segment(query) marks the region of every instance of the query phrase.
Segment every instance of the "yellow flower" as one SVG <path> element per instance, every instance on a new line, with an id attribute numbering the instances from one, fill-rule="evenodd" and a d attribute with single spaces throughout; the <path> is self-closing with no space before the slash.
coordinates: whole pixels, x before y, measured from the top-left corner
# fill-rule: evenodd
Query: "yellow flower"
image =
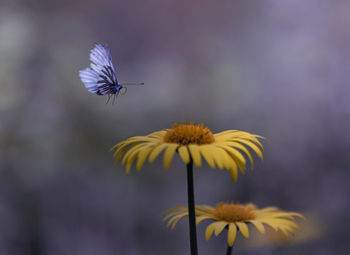
<path id="1" fill-rule="evenodd" d="M 245 247 L 249 249 L 259 249 L 263 247 L 270 246 L 274 246 L 297 245 L 303 243 L 307 243 L 318 239 L 322 237 L 325 233 L 324 224 L 322 224 L 318 218 L 317 214 L 310 212 L 306 212 L 302 214 L 307 216 L 308 221 L 301 222 L 298 218 L 295 223 L 300 224 L 300 229 L 293 234 L 295 235 L 285 236 L 282 231 L 274 231 L 272 228 L 266 229 L 265 233 L 263 237 L 255 232 L 250 234 L 249 241 L 245 243 Z"/>
<path id="2" fill-rule="evenodd" d="M 115 150 L 114 155 L 116 163 L 122 157 L 122 164 L 126 166 L 126 172 L 129 173 L 133 163 L 137 158 L 136 169 L 140 170 L 146 159 L 151 163 L 164 151 L 164 167 L 169 168 L 175 152 L 179 154 L 184 163 L 188 164 L 192 161 L 199 168 L 202 164 L 202 156 L 212 169 L 216 167 L 229 170 L 232 176 L 233 180 L 237 180 L 238 167 L 243 174 L 245 169 L 246 163 L 245 154 L 249 159 L 253 167 L 253 161 L 252 156 L 248 148 L 252 150 L 261 158 L 263 157 L 262 153 L 263 147 L 258 139 L 263 137 L 245 132 L 236 130 L 228 130 L 213 135 L 210 129 L 201 124 L 195 124 L 191 122 L 188 124 L 184 123 L 180 124 L 174 124 L 172 129 L 166 129 L 155 132 L 145 136 L 137 136 L 131 137 L 115 145 L 111 150 Z"/>
<path id="3" fill-rule="evenodd" d="M 197 224 L 207 219 L 211 219 L 215 221 L 207 226 L 205 236 L 208 241 L 214 232 L 217 237 L 225 228 L 228 229 L 228 244 L 231 248 L 236 238 L 237 230 L 241 232 L 244 237 L 248 238 L 249 234 L 248 228 L 248 224 L 254 225 L 260 233 L 264 233 L 265 229 L 264 224 L 270 226 L 276 231 L 280 231 L 287 236 L 293 233 L 298 229 L 298 225 L 294 221 L 294 217 L 303 217 L 301 214 L 293 212 L 287 212 L 279 210 L 275 207 L 267 207 L 259 210 L 254 204 L 227 203 L 221 202 L 214 208 L 210 206 L 196 206 L 196 222 Z M 182 218 L 188 215 L 187 207 L 179 206 L 167 211 L 164 220 L 168 220 L 167 226 L 173 229 L 178 221 Z"/>

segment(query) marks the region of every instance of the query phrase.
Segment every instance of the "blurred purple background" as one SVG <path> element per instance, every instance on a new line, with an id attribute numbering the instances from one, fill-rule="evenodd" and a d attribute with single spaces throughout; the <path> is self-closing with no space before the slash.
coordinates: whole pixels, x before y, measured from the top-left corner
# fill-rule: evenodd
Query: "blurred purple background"
<path id="1" fill-rule="evenodd" d="M 239 175 L 237 183 L 233 183 L 228 172 L 213 170 L 206 166 L 195 170 L 196 204 L 215 204 L 221 201 L 255 202 L 260 207 L 275 205 L 285 210 L 307 212 L 317 215 L 324 231 L 321 237 L 296 245 L 250 249 L 237 242 L 234 254 L 348 254 L 350 248 L 348 231 L 350 227 L 349 182 L 350 109 L 349 94 L 350 66 L 350 2 L 325 0 L 247 1 L 166 1 L 158 0 L 100 1 L 94 0 L 58 1 L 30 0 L 24 1 L 2 0 L 0 4 L 0 117 L 0 254 L 64 255 L 121 254 L 189 254 L 187 221 L 181 221 L 173 231 L 166 228 L 160 217 L 162 212 L 174 206 L 186 203 L 186 175 L 184 166 L 177 157 L 169 171 L 163 169 L 161 160 L 145 165 L 139 173 L 134 168 L 128 177 L 121 165 L 114 166 L 110 149 L 116 142 L 134 135 L 145 135 L 184 120 L 202 122 L 215 133 L 229 129 L 238 129 L 262 135 L 269 139 L 271 143 L 265 143 L 264 162 L 257 160 L 254 170 Z M 78 78 L 78 70 L 89 65 L 88 53 L 96 41 L 109 43 L 121 82 L 146 82 L 143 87 L 129 87 L 127 95 L 119 97 L 116 105 L 105 105 L 106 98 L 88 93 Z M 204 238 L 205 223 L 198 228 L 199 254 L 225 254 L 225 234 L 206 242 Z"/>

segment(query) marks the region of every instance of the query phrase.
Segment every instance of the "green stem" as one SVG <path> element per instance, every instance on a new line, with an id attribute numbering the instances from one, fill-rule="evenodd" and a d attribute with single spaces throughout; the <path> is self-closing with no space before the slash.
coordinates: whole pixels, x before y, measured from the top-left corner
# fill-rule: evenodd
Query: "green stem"
<path id="1" fill-rule="evenodd" d="M 198 255 L 197 241 L 196 226 L 195 204 L 194 197 L 193 166 L 193 161 L 191 160 L 187 165 L 187 177 L 188 197 L 188 205 L 189 221 L 190 239 L 190 243 L 191 255 Z"/>

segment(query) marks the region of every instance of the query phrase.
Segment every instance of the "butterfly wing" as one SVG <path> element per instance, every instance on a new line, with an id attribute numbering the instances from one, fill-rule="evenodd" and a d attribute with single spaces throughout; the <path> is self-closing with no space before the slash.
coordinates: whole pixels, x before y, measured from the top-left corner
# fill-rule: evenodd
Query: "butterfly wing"
<path id="1" fill-rule="evenodd" d="M 81 70 L 79 72 L 79 76 L 84 85 L 87 89 L 90 92 L 96 94 L 101 94 L 99 93 L 98 82 L 99 76 L 97 72 L 90 68 L 85 68 L 87 69 Z"/>
<path id="2" fill-rule="evenodd" d="M 91 69 L 95 70 L 99 74 L 99 78 L 97 82 L 99 90 L 101 94 L 114 94 L 120 89 L 120 85 L 118 83 L 115 69 L 113 65 L 110 50 L 107 46 L 103 46 L 100 44 L 96 44 L 94 49 L 92 49 L 90 55 L 91 65 Z"/>
<path id="3" fill-rule="evenodd" d="M 108 46 L 103 46 L 100 44 L 96 44 L 94 48 L 90 52 L 90 59 L 91 63 L 90 67 L 80 71 L 79 74 L 82 81 L 87 89 L 92 93 L 100 95 L 110 94 L 114 94 L 119 91 L 121 87 L 118 83 L 115 69 L 112 62 L 112 58 Z"/>

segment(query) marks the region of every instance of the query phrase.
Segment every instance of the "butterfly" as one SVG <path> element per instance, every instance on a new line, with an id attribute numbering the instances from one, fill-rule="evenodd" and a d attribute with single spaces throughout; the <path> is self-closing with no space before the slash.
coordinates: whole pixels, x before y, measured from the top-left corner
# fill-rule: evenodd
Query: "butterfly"
<path id="1" fill-rule="evenodd" d="M 116 97 L 120 94 L 126 94 L 126 88 L 122 85 L 144 85 L 144 83 L 118 83 L 116 71 L 113 65 L 111 54 L 110 50 L 108 46 L 104 46 L 100 44 L 95 44 L 95 46 L 90 52 L 90 59 L 91 63 L 89 67 L 79 71 L 79 76 L 84 85 L 88 91 L 94 94 L 99 95 L 108 95 L 107 104 L 112 95 L 113 97 L 114 95 L 113 104 Z"/>

